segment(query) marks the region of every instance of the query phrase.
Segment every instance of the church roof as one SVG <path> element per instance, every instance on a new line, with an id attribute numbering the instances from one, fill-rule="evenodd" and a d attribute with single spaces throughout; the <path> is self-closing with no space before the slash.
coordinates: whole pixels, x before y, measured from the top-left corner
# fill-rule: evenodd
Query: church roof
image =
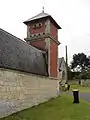
<path id="1" fill-rule="evenodd" d="M 28 44 L 22 40 L 5 31 L 1 29 L 0 30 L 0 67 L 2 68 L 6 68 L 18 70 L 28 72 L 37 74 L 42 75 L 46 75 L 46 69 L 45 60 L 43 54 L 44 53 L 40 50 L 39 50 Z"/>
<path id="2" fill-rule="evenodd" d="M 23 22 L 26 24 L 29 22 L 34 21 L 38 19 L 46 18 L 46 17 L 51 19 L 51 21 L 53 21 L 56 25 L 58 29 L 62 29 L 61 28 L 52 17 L 52 16 L 44 12 L 42 12 L 33 17 Z"/>

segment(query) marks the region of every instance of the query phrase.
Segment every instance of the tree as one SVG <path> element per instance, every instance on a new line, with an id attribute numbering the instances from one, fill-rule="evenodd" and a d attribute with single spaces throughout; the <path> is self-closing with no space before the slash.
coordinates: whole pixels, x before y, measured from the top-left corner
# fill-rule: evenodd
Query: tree
<path id="1" fill-rule="evenodd" d="M 88 57 L 83 53 L 77 53 L 79 54 L 74 54 L 73 57 L 73 61 L 71 63 L 71 68 L 74 72 L 75 71 L 79 72 L 86 71 L 90 68 L 90 57 Z"/>
<path id="2" fill-rule="evenodd" d="M 73 76 L 76 78 L 77 77 L 79 79 L 85 79 L 90 78 L 90 74 L 89 76 L 90 70 L 90 59 L 89 55 L 88 57 L 83 53 L 77 53 L 79 54 L 74 54 L 73 57 L 73 61 L 71 63 L 71 68 L 74 72 L 78 72 L 79 74 L 77 76 Z"/>

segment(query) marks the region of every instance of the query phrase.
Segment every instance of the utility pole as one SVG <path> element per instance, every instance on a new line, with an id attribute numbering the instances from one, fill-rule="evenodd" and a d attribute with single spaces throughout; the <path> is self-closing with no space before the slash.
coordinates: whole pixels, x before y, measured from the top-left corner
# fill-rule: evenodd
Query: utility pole
<path id="1" fill-rule="evenodd" d="M 67 46 L 65 46 L 66 54 L 66 81 L 68 84 L 68 59 L 67 50 Z"/>

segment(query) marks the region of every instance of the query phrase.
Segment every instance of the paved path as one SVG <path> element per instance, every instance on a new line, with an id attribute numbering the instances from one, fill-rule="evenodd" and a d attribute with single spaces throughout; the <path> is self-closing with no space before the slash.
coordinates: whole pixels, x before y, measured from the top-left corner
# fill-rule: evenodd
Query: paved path
<path id="1" fill-rule="evenodd" d="M 90 102 L 90 93 L 79 93 L 79 97 L 84 100 L 88 102 Z M 73 93 L 71 92 L 63 92 L 66 94 L 73 96 Z M 62 92 L 61 94 L 63 94 Z"/>
<path id="2" fill-rule="evenodd" d="M 80 98 L 81 98 L 87 101 L 88 102 L 90 102 L 90 93 L 80 93 Z"/>

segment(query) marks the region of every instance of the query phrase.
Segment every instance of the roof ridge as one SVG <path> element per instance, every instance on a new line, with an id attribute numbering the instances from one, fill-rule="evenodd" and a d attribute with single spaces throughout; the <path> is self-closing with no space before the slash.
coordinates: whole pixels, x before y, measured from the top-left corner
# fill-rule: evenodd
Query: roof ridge
<path id="1" fill-rule="evenodd" d="M 45 14 L 49 16 L 49 14 L 48 14 L 44 12 L 45 13 L 42 12 L 30 18 L 31 19 L 38 16 L 42 14 Z"/>
<path id="2" fill-rule="evenodd" d="M 45 64 L 43 55 L 41 51 L 28 44 L 22 40 L 18 38 L 4 30 L 0 28 L 0 43 L 1 41 L 0 48 L 0 68 L 12 69 L 14 70 L 27 72 L 35 74 L 46 75 L 47 75 L 47 72 Z"/>
<path id="3" fill-rule="evenodd" d="M 31 19 L 38 16 L 42 14 L 46 14 L 49 15 L 46 13 L 42 13 L 42 12 L 30 18 Z"/>
<path id="4" fill-rule="evenodd" d="M 45 13 L 42 12 L 32 17 L 25 21 L 24 22 L 24 23 L 28 21 L 30 21 L 41 18 L 48 16 L 52 16 L 50 15 L 49 14 L 44 12 Z"/>
<path id="5" fill-rule="evenodd" d="M 14 35 L 1 28 L 0 29 L 0 30 L 9 35 L 20 40 L 25 42 L 25 41 L 21 39 L 18 37 L 17 37 Z"/>
<path id="6" fill-rule="evenodd" d="M 57 58 L 59 59 L 63 59 L 65 57 L 59 57 L 61 58 Z"/>
<path id="7" fill-rule="evenodd" d="M 32 17 L 25 21 L 23 23 L 27 25 L 28 23 L 29 22 L 34 21 L 39 19 L 48 18 L 49 16 L 50 20 L 52 20 L 54 22 L 58 29 L 62 29 L 61 28 L 53 18 L 52 16 L 47 13 L 43 12 L 40 13 L 36 15 L 37 16 Z"/>
<path id="8" fill-rule="evenodd" d="M 25 40 L 21 39 L 18 37 L 17 37 L 14 35 L 10 33 L 5 30 L 4 31 L 1 27 L 0 30 L 2 31 L 6 34 L 12 37 L 13 37 L 19 41 L 19 39 L 22 43 L 23 42 L 28 45 L 35 49 L 37 49 L 36 47 L 32 46 L 33 45 L 27 44 L 27 42 Z M 38 49 L 38 50 L 42 52 L 44 51 Z"/>

